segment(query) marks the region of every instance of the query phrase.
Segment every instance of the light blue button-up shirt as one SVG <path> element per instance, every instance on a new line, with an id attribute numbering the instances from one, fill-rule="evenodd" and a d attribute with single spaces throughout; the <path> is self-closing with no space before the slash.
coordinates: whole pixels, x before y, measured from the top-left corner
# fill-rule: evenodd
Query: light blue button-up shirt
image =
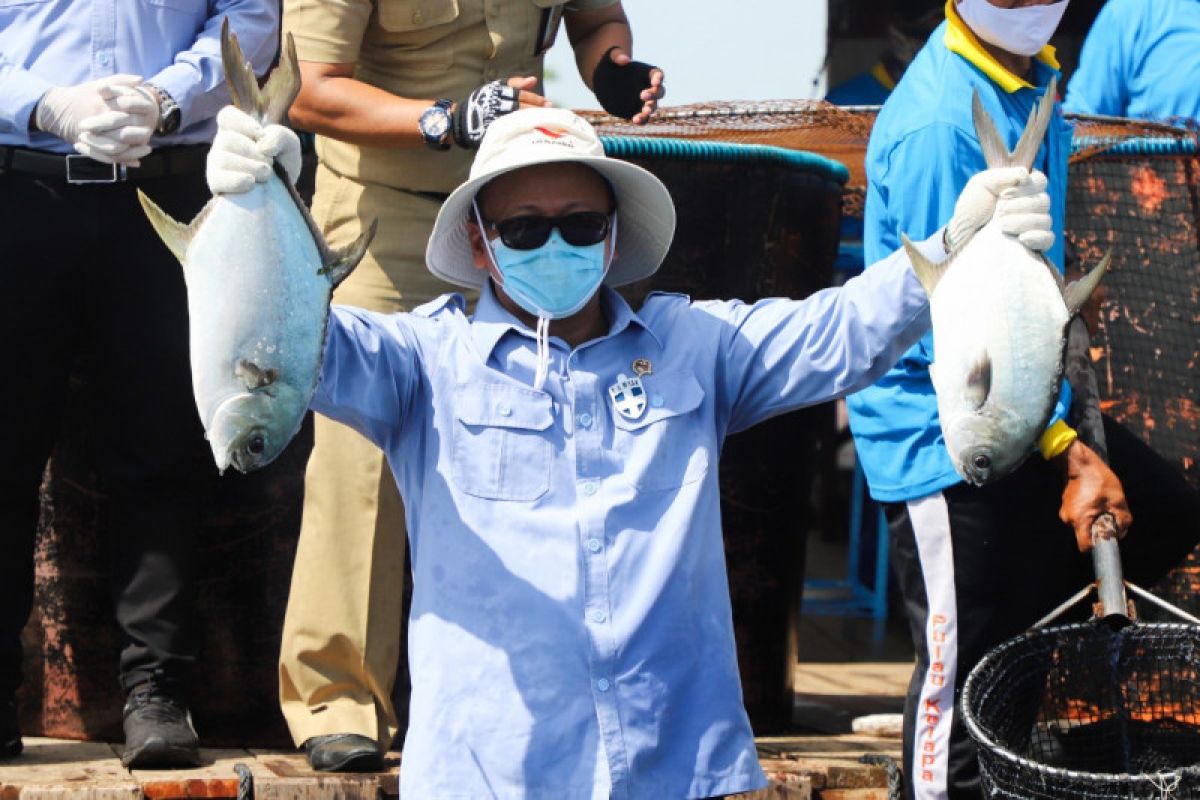
<path id="1" fill-rule="evenodd" d="M 151 139 L 152 147 L 212 141 L 215 130 L 214 114 L 230 101 L 220 56 L 220 26 L 226 16 L 245 54 L 260 74 L 266 72 L 277 49 L 279 30 L 278 0 L 16 0 L 0 0 L 0 144 L 64 153 L 75 152 L 69 144 L 45 132 L 29 132 L 29 120 L 40 98 L 52 87 L 74 85 L 117 74 L 135 74 L 166 91 L 181 107 L 181 126 L 176 133 Z"/>
<path id="2" fill-rule="evenodd" d="M 903 256 L 895 256 L 839 290 L 825 290 L 804 301 L 692 302 L 680 295 L 651 295 L 637 315 L 614 291 L 602 289 L 609 333 L 574 349 L 552 337 L 549 376 L 542 391 L 532 389 L 537 360 L 534 334 L 503 309 L 486 287 L 471 319 L 459 295 L 449 295 L 410 314 L 387 315 L 335 306 L 314 410 L 355 428 L 384 449 L 405 501 L 415 585 L 408 638 L 413 695 L 401 769 L 401 795 L 408 798 L 637 798 L 671 800 L 737 793 L 765 786 L 740 690 L 720 523 L 717 462 L 725 436 L 777 414 L 834 398 L 870 383 L 928 328 L 927 298 Z M 639 373 L 647 402 L 622 414 L 607 389 Z M 936 236 L 923 245 L 932 258 L 941 250 Z"/>

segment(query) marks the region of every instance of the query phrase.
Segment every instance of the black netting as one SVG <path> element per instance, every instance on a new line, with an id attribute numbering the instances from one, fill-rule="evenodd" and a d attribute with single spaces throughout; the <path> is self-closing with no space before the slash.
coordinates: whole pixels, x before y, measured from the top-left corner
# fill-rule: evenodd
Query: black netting
<path id="1" fill-rule="evenodd" d="M 969 731 L 978 746 L 983 785 L 986 797 L 1061 800 L 1193 798 L 1200 795 L 1200 627 L 1180 624 L 1137 624 L 1118 631 L 1096 622 L 1034 630 L 997 647 L 973 669 L 962 693 L 962 712 Z"/>

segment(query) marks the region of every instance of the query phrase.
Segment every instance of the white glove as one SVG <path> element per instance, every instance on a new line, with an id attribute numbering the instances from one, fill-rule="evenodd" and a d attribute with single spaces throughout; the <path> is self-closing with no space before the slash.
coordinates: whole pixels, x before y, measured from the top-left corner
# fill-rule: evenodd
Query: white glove
<path id="1" fill-rule="evenodd" d="M 278 160 L 294 185 L 300 171 L 301 158 L 299 137 L 283 125 L 263 125 L 234 106 L 226 106 L 217 115 L 218 130 L 207 158 L 206 177 L 212 194 L 233 194 L 247 192 L 257 183 L 266 182 L 273 172 L 272 161 Z"/>
<path id="2" fill-rule="evenodd" d="M 97 161 L 137 166 L 140 158 L 150 153 L 151 149 L 148 143 L 158 124 L 159 106 L 157 98 L 150 92 L 140 87 L 118 85 L 110 87 L 106 101 L 108 110 L 84 119 L 80 123 L 81 132 L 74 149 Z"/>
<path id="3" fill-rule="evenodd" d="M 1050 214 L 1051 200 L 1046 190 L 1048 182 L 1046 176 L 1039 171 L 1035 170 L 1016 186 L 1003 190 L 996 201 L 995 216 L 1002 231 L 1006 234 L 1016 237 L 1030 250 L 1042 252 L 1049 250 L 1054 244 L 1055 235 L 1052 229 L 1053 222 Z"/>
<path id="4" fill-rule="evenodd" d="M 120 86 L 136 86 L 142 82 L 141 76 L 122 74 L 104 78 L 73 86 L 52 88 L 43 95 L 35 110 L 35 124 L 38 129 L 51 134 L 73 145 L 77 142 L 82 131 L 81 124 L 83 120 L 110 110 L 108 102 L 114 95 L 114 88 Z"/>
<path id="5" fill-rule="evenodd" d="M 1023 244 L 1034 250 L 1045 250 L 1052 246 L 1054 239 L 1048 212 L 1050 203 L 1046 190 L 1047 178 L 1039 171 L 1028 172 L 1023 167 L 1006 167 L 986 170 L 975 175 L 969 180 L 956 202 L 954 214 L 945 230 L 945 243 L 949 251 L 954 251 L 995 216 L 1004 232 L 1020 239 Z"/>

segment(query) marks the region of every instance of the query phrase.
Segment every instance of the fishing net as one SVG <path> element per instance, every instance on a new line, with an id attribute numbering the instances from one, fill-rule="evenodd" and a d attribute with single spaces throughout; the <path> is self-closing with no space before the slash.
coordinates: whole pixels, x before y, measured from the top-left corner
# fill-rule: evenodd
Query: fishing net
<path id="1" fill-rule="evenodd" d="M 1200 796 L 1200 627 L 1169 623 L 1137 624 L 1118 630 L 1096 622 L 1036 629 L 995 647 L 973 670 L 962 692 L 962 712 L 965 723 L 978 748 L 985 797 L 1042 800 L 1076 800 L 1188 798 Z"/>
<path id="2" fill-rule="evenodd" d="M 1102 286 L 1105 292 L 1092 350 L 1104 411 L 1135 432 L 1167 460 L 1178 465 L 1194 486 L 1200 486 L 1200 383 L 1192 375 L 1200 359 L 1200 163 L 1196 129 L 1122 119 L 1071 116 L 1075 129 L 1065 230 L 1082 266 L 1092 266 L 1110 246 L 1115 258 Z M 636 126 L 601 113 L 585 114 L 602 134 L 700 139 L 770 145 L 813 152 L 843 162 L 850 172 L 841 197 L 841 246 L 837 264 L 848 273 L 862 267 L 861 228 L 865 191 L 863 160 L 876 112 L 875 108 L 840 108 L 817 100 L 712 103 L 666 108 L 648 126 Z M 1195 554 L 1156 588 L 1158 593 L 1191 610 L 1200 610 L 1200 558 Z"/>

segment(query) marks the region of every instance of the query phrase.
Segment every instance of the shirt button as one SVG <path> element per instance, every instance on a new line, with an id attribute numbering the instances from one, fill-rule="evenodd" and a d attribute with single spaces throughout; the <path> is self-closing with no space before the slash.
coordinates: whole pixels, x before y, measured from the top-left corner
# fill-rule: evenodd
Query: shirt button
<path id="1" fill-rule="evenodd" d="M 597 553 L 601 550 L 602 546 L 601 541 L 595 538 L 587 540 L 586 546 L 588 550 L 593 553 Z"/>
<path id="2" fill-rule="evenodd" d="M 412 17 L 411 17 L 413 24 L 421 24 L 424 18 L 423 13 L 419 8 L 413 12 Z"/>
<path id="3" fill-rule="evenodd" d="M 603 611 L 596 609 L 598 610 L 594 610 L 590 613 L 590 617 L 593 622 L 599 623 L 603 623 L 606 619 L 606 615 Z"/>
<path id="4" fill-rule="evenodd" d="M 110 60 L 110 55 L 106 52 L 100 52 L 97 57 L 98 62 L 102 65 L 107 65 Z"/>
<path id="5" fill-rule="evenodd" d="M 578 423 L 580 427 L 587 428 L 591 426 L 592 421 L 592 417 L 589 413 L 585 412 L 578 415 Z"/>
<path id="6" fill-rule="evenodd" d="M 509 417 L 512 413 L 512 409 L 509 405 L 501 403 L 496 408 L 498 414 L 504 417 Z"/>
<path id="7" fill-rule="evenodd" d="M 597 681 L 596 685 L 598 690 L 602 692 L 608 692 L 611 686 L 609 679 L 602 678 Z"/>
<path id="8" fill-rule="evenodd" d="M 598 487 L 596 483 L 592 481 L 587 481 L 589 482 L 584 483 L 582 487 L 584 494 L 589 496 L 594 495 L 597 491 Z"/>
<path id="9" fill-rule="evenodd" d="M 659 394 L 654 394 L 651 398 L 651 405 L 656 408 L 661 408 L 664 404 L 664 398 Z"/>

